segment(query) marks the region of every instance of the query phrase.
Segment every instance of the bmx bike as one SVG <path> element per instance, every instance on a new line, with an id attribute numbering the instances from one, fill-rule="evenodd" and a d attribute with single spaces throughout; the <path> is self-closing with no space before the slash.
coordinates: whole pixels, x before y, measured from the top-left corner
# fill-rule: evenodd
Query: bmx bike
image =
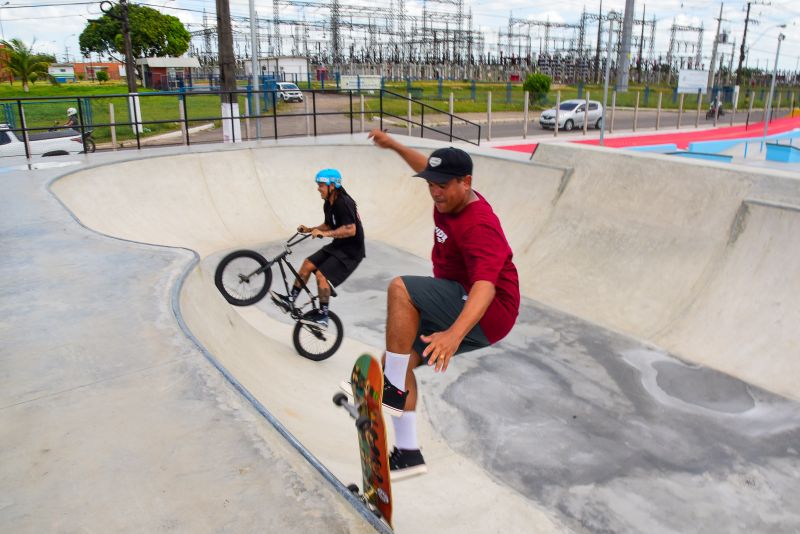
<path id="1" fill-rule="evenodd" d="M 259 302 L 269 291 L 272 280 L 272 265 L 278 264 L 286 293 L 291 293 L 286 268 L 299 280 L 299 274 L 287 259 L 292 252 L 292 247 L 308 238 L 311 234 L 296 233 L 284 243 L 282 251 L 273 258 L 268 260 L 258 252 L 251 250 L 237 250 L 225 256 L 218 265 L 215 272 L 215 285 L 229 304 L 237 306 L 248 306 Z M 303 321 L 319 312 L 318 296 L 311 291 L 306 283 L 302 284 L 301 290 L 308 296 L 301 305 L 297 305 L 302 298 L 295 299 L 288 313 L 295 322 L 292 337 L 294 347 L 300 355 L 314 361 L 320 361 L 328 358 L 334 354 L 341 344 L 343 337 L 343 327 L 340 319 L 333 311 L 328 311 L 328 327 Z M 331 296 L 336 296 L 335 288 L 331 287 Z"/>

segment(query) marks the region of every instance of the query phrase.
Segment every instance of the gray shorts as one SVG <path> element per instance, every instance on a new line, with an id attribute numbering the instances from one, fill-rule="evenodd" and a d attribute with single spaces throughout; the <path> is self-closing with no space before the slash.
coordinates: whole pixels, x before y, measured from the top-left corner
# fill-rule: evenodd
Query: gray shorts
<path id="1" fill-rule="evenodd" d="M 420 314 L 420 322 L 416 338 L 412 348 L 421 356 L 426 345 L 418 336 L 446 330 L 455 322 L 463 309 L 467 296 L 465 289 L 458 282 L 430 277 L 418 276 L 402 276 L 401 278 L 414 304 Z M 478 324 L 476 324 L 463 340 L 456 353 L 457 354 L 479 349 L 491 345 Z"/>

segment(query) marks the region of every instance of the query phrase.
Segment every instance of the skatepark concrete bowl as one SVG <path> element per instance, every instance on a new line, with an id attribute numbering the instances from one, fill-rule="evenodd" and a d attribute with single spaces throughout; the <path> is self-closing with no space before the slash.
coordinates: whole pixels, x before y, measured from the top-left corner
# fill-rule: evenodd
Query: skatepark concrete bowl
<path id="1" fill-rule="evenodd" d="M 500 217 L 515 256 L 525 302 L 513 334 L 495 347 L 457 358 L 445 375 L 421 369 L 420 438 L 430 473 L 393 485 L 397 532 L 578 532 L 797 531 L 800 527 L 800 446 L 800 241 L 800 180 L 787 174 L 573 145 L 541 144 L 533 159 L 475 148 L 474 187 L 488 199 Z M 188 330 L 218 363 L 340 481 L 361 482 L 353 423 L 330 400 L 358 353 L 381 351 L 386 286 L 393 275 L 430 272 L 428 257 L 432 240 L 432 208 L 425 182 L 414 177 L 399 158 L 358 136 L 344 140 L 288 143 L 141 158 L 77 170 L 53 182 L 50 189 L 83 225 L 113 238 L 193 250 L 200 258 L 182 282 L 178 311 Z M 323 166 L 341 169 L 347 189 L 357 201 L 368 240 L 367 258 L 332 303 L 345 325 L 345 341 L 335 356 L 315 363 L 295 355 L 290 340 L 291 324 L 265 301 L 248 308 L 231 308 L 213 286 L 214 269 L 221 255 L 236 248 L 254 248 L 268 255 L 300 225 L 320 220 L 319 198 L 311 178 Z M 296 252 L 295 262 L 319 245 L 315 242 Z M 433 144 L 410 140 L 426 150 Z"/>

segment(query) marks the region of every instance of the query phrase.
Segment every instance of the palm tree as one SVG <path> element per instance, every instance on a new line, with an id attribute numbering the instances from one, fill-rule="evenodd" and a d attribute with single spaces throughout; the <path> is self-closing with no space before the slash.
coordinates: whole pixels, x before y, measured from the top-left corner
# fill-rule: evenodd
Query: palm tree
<path id="1" fill-rule="evenodd" d="M 39 75 L 48 76 L 48 63 L 42 60 L 41 56 L 33 53 L 32 47 L 26 46 L 24 42 L 15 38 L 10 41 L 0 40 L 0 44 L 4 47 L 7 52 L 0 57 L 0 66 L 14 77 L 22 82 L 24 91 L 29 92 L 29 81 L 35 81 Z"/>
<path id="2" fill-rule="evenodd" d="M 13 86 L 13 82 L 14 78 L 13 75 L 8 68 L 8 64 L 9 52 L 8 48 L 5 48 L 0 45 L 0 81 L 8 80 L 9 84 Z"/>

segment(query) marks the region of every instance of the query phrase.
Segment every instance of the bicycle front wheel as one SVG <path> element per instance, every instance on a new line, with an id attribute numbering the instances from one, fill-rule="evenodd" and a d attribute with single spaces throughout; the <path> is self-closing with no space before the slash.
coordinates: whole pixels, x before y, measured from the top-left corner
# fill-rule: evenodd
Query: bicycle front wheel
<path id="1" fill-rule="evenodd" d="M 297 321 L 293 333 L 293 343 L 296 350 L 300 355 L 314 361 L 322 361 L 333 355 L 338 349 L 342 342 L 343 336 L 343 329 L 342 322 L 336 314 L 329 310 L 328 315 L 329 319 L 327 329 L 316 325 L 310 325 Z M 304 314 L 304 317 L 317 313 L 314 309 Z"/>
<path id="2" fill-rule="evenodd" d="M 256 274 L 258 270 L 268 265 L 267 260 L 257 252 L 249 250 L 240 250 L 231 253 L 224 257 L 217 267 L 215 274 L 215 285 L 230 304 L 237 306 L 246 306 L 251 305 L 261 300 L 270 288 L 272 277 L 271 269 L 267 268 Z"/>

